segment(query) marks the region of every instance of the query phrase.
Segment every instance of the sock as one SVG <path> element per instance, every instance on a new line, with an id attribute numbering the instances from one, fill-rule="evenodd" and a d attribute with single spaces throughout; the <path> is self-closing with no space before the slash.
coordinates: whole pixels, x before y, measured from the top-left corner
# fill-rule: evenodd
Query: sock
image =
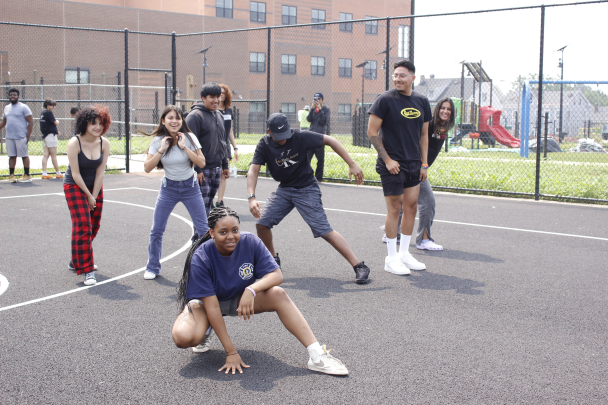
<path id="1" fill-rule="evenodd" d="M 47 176 L 47 174 L 48 176 L 47 171 L 43 171 L 42 174 L 43 176 Z"/>
<path id="2" fill-rule="evenodd" d="M 208 330 L 206 331 L 205 336 L 209 335 L 210 334 L 212 330 L 212 326 L 209 326 Z"/>
<path id="3" fill-rule="evenodd" d="M 29 169 L 31 168 L 27 167 L 24 167 L 24 173 L 25 175 L 29 175 Z"/>
<path id="4" fill-rule="evenodd" d="M 422 244 L 424 244 L 430 241 L 428 240 L 430 239 L 423 239 L 422 242 Z"/>
<path id="5" fill-rule="evenodd" d="M 10 175 L 14 175 L 15 168 L 9 168 L 9 173 Z"/>
<path id="6" fill-rule="evenodd" d="M 388 256 L 390 257 L 394 257 L 397 253 L 397 238 L 392 238 L 394 239 L 387 238 L 387 242 Z"/>
<path id="7" fill-rule="evenodd" d="M 58 169 L 56 169 L 56 175 L 60 175 L 61 173 L 62 172 Z"/>
<path id="8" fill-rule="evenodd" d="M 309 355 L 315 362 L 319 360 L 319 357 L 323 354 L 323 350 L 319 343 L 317 342 L 316 342 L 307 347 L 307 350 L 309 354 Z"/>
<path id="9" fill-rule="evenodd" d="M 409 250 L 409 246 L 411 238 L 411 235 L 407 235 L 401 234 L 400 252 L 408 252 Z"/>

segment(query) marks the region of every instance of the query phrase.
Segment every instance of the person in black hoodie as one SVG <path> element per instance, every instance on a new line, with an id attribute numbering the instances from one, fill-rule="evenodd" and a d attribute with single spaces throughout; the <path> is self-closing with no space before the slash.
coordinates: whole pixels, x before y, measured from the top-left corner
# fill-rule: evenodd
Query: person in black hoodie
<path id="1" fill-rule="evenodd" d="M 217 110 L 220 102 L 221 89 L 218 84 L 211 82 L 203 85 L 201 91 L 201 103 L 194 104 L 186 118 L 186 123 L 198 139 L 207 164 L 203 169 L 194 165 L 207 213 L 211 212 L 214 198 L 220 184 L 221 177 L 229 178 L 228 160 L 226 154 L 224 119 L 223 115 Z M 198 240 L 198 234 L 195 228 L 193 237 L 193 241 Z"/>
<path id="2" fill-rule="evenodd" d="M 311 123 L 309 131 L 316 132 L 322 134 L 326 134 L 327 130 L 327 126 L 330 116 L 330 109 L 323 105 L 324 101 L 324 97 L 322 93 L 315 93 L 307 120 Z M 315 172 L 315 176 L 318 182 L 323 182 L 324 161 L 325 153 L 323 145 L 322 147 L 311 150 L 308 151 L 308 159 L 310 162 L 314 154 L 317 159 L 317 166 Z"/>

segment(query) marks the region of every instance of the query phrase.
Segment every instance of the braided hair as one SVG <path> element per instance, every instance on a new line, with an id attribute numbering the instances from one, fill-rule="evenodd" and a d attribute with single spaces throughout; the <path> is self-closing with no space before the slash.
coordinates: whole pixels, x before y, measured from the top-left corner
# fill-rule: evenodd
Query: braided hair
<path id="1" fill-rule="evenodd" d="M 188 302 L 187 293 L 192 258 L 197 249 L 205 242 L 211 239 L 209 230 L 193 244 L 189 252 L 185 263 L 182 277 L 177 288 L 177 295 L 178 311 L 181 312 Z M 228 207 L 215 207 L 210 211 L 208 218 L 208 225 L 209 229 L 213 229 L 218 221 L 223 218 L 230 216 L 236 218 L 240 224 L 240 219 L 236 212 Z M 190 311 L 189 306 L 188 309 Z"/>

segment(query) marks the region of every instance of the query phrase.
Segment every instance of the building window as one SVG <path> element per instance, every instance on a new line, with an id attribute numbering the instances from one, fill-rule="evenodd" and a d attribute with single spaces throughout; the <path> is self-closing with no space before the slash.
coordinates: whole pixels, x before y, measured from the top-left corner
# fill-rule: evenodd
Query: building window
<path id="1" fill-rule="evenodd" d="M 348 21 L 353 19 L 353 14 L 351 13 L 345 13 L 339 12 L 340 21 Z M 340 26 L 340 31 L 347 32 L 352 32 L 352 23 L 341 23 Z"/>
<path id="2" fill-rule="evenodd" d="M 378 21 L 376 20 L 374 21 L 366 21 L 365 24 L 365 30 L 366 34 L 371 35 L 377 35 L 378 33 Z M 366 18 L 375 18 L 377 17 L 370 16 L 366 16 Z"/>
<path id="3" fill-rule="evenodd" d="M 377 77 L 377 61 L 370 60 L 366 62 L 368 62 L 365 66 L 365 78 L 369 80 L 376 79 Z"/>
<path id="4" fill-rule="evenodd" d="M 264 102 L 252 102 L 250 103 L 249 104 L 249 109 L 250 113 L 265 113 L 266 111 Z"/>
<path id="5" fill-rule="evenodd" d="M 322 10 L 312 9 L 312 18 L 311 22 L 314 23 L 318 23 L 325 22 L 326 20 L 326 14 L 324 10 Z M 312 26 L 312 28 L 317 29 L 325 29 L 326 25 L 319 25 L 315 26 Z"/>
<path id="6" fill-rule="evenodd" d="M 250 1 L 250 21 L 253 22 L 266 23 L 266 2 L 260 2 Z"/>
<path id="7" fill-rule="evenodd" d="M 349 104 L 339 104 L 338 107 L 338 118 L 340 122 L 346 122 L 350 120 L 351 114 L 351 105 Z"/>
<path id="8" fill-rule="evenodd" d="M 90 72 L 89 68 L 65 68 L 65 82 L 68 84 L 89 84 L 89 80 Z"/>
<path id="9" fill-rule="evenodd" d="M 294 103 L 281 103 L 281 112 L 287 115 L 291 113 L 294 114 L 296 113 L 296 104 Z"/>
<path id="10" fill-rule="evenodd" d="M 250 72 L 265 72 L 265 53 L 255 52 L 250 52 Z"/>
<path id="11" fill-rule="evenodd" d="M 311 75 L 315 75 L 324 76 L 325 74 L 325 58 L 323 57 L 313 57 L 315 56 L 311 57 Z"/>
<path id="12" fill-rule="evenodd" d="M 398 58 L 405 58 L 410 59 L 410 52 L 409 48 L 410 44 L 410 25 L 400 25 L 398 29 Z"/>
<path id="13" fill-rule="evenodd" d="M 297 8 L 293 6 L 289 6 L 283 5 L 282 8 L 282 24 L 285 25 L 293 25 L 297 23 Z"/>
<path id="14" fill-rule="evenodd" d="M 339 59 L 339 77 L 343 77 L 348 78 L 352 77 L 352 60 L 350 59 Z"/>
<path id="15" fill-rule="evenodd" d="M 216 17 L 231 18 L 233 18 L 233 0 L 216 0 Z"/>
<path id="16" fill-rule="evenodd" d="M 296 55 L 282 55 L 281 60 L 281 73 L 284 74 L 295 74 L 296 72 Z"/>

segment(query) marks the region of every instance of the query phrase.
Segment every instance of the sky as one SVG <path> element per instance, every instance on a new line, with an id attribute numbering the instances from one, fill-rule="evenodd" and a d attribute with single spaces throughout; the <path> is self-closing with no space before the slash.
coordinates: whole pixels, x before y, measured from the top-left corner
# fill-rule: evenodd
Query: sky
<path id="1" fill-rule="evenodd" d="M 508 90 L 519 75 L 526 76 L 530 73 L 539 73 L 539 63 L 541 8 L 528 10 L 499 12 L 445 17 L 417 18 L 415 24 L 415 60 L 417 76 L 434 74 L 436 78 L 451 78 L 460 77 L 461 71 L 460 61 L 481 62 L 485 71 L 501 89 Z M 606 66 L 608 59 L 608 1 L 600 4 L 581 5 L 557 7 L 546 7 L 545 17 L 544 56 L 544 77 L 559 78 L 560 72 L 558 66 L 561 53 L 556 50 L 566 45 L 564 52 L 564 80 L 608 80 L 608 70 Z M 415 4 L 415 15 L 421 15 L 539 5 L 544 3 L 538 0 L 417 0 Z M 575 1 L 546 0 L 544 5 L 571 3 Z"/>

